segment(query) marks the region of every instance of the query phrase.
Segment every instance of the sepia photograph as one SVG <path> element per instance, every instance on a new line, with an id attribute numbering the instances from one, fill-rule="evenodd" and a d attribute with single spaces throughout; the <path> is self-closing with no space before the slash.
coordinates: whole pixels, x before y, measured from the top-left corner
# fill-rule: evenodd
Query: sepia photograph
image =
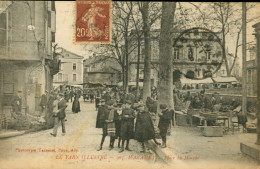
<path id="1" fill-rule="evenodd" d="M 97 169 L 101 168 L 108 169 L 159 169 L 175 168 L 180 169 L 260 169 L 260 77 L 260 29 L 260 2 L 228 2 L 122 1 L 103 0 L 45 1 L 0 0 L 0 169 Z"/>

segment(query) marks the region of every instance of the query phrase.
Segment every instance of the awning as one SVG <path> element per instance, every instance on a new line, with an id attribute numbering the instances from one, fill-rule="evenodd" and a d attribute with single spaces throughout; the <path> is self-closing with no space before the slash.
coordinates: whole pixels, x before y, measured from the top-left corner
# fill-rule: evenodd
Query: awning
<path id="1" fill-rule="evenodd" d="M 213 82 L 211 78 L 210 77 L 208 78 L 198 80 L 194 79 L 182 78 L 180 80 L 182 85 L 183 84 L 212 84 Z"/>
<path id="2" fill-rule="evenodd" d="M 128 86 L 136 86 L 136 82 L 128 82 Z M 120 86 L 123 86 L 123 82 L 120 82 L 116 85 Z M 143 82 L 139 82 L 139 86 L 143 86 Z"/>
<path id="3" fill-rule="evenodd" d="M 213 78 L 213 81 L 216 83 L 238 83 L 238 80 L 234 77 L 215 77 L 217 78 Z"/>

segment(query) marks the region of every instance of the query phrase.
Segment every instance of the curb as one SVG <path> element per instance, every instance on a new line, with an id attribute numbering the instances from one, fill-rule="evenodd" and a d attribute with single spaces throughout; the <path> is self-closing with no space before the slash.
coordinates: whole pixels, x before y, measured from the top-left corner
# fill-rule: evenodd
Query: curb
<path id="1" fill-rule="evenodd" d="M 0 139 L 3 139 L 12 137 L 19 136 L 25 134 L 25 131 L 15 131 L 17 132 L 13 132 L 5 134 L 0 134 Z"/>
<path id="2" fill-rule="evenodd" d="M 150 139 L 147 144 L 148 147 L 157 155 L 160 160 L 161 161 L 165 163 L 165 164 L 169 164 L 173 161 L 171 160 L 169 160 L 165 157 L 172 156 L 173 156 L 173 153 L 169 151 L 166 151 L 169 149 L 165 148 L 163 149 L 161 148 L 152 141 Z"/>
<path id="3" fill-rule="evenodd" d="M 2 134 L 2 136 L 0 133 L 0 139 L 4 139 L 13 137 L 20 136 L 33 132 L 35 132 L 43 130 L 48 130 L 44 127 L 36 129 L 29 129 L 24 131 L 20 131 L 19 133 L 19 131 L 7 134 L 6 135 Z"/>

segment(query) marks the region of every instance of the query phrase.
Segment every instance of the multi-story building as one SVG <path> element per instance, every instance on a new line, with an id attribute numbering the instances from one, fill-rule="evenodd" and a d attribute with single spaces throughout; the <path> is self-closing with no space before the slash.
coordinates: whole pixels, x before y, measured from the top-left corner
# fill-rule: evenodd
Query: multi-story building
<path id="1" fill-rule="evenodd" d="M 186 77 L 199 79 L 204 77 L 208 70 L 212 68 L 212 65 L 219 64 L 219 59 L 222 55 L 221 47 L 216 36 L 212 36 L 212 33 L 203 31 L 204 32 L 189 32 L 181 35 L 182 31 L 177 31 L 173 34 L 177 34 L 172 38 L 174 43 L 172 56 L 173 58 L 173 83 L 180 83 L 180 78 L 184 78 Z M 158 76 L 159 66 L 159 30 L 155 30 L 151 32 L 151 86 L 157 86 L 159 80 Z M 136 81 L 137 67 L 137 53 L 138 51 L 137 48 L 130 53 L 130 81 Z M 144 45 L 141 47 L 140 70 L 139 81 L 143 82 L 144 57 Z M 137 39 L 133 38 L 134 39 L 130 46 L 131 49 L 136 43 Z M 136 36 L 136 33 L 132 31 L 132 36 Z"/>
<path id="2" fill-rule="evenodd" d="M 62 51 L 58 54 L 59 59 L 61 63 L 60 65 L 60 69 L 59 73 L 54 76 L 53 82 L 54 86 L 65 85 L 75 86 L 82 87 L 83 79 L 83 59 L 84 57 L 69 51 L 65 49 L 60 47 L 58 50 Z"/>
<path id="3" fill-rule="evenodd" d="M 53 57 L 52 44 L 55 40 L 56 24 L 56 18 L 55 1 L 0 1 L 0 79 L 0 115 L 4 112 L 7 113 L 13 110 L 10 107 L 12 97 L 18 93 L 22 93 L 22 112 L 25 113 L 35 114 L 39 109 L 39 103 L 41 96 L 45 90 L 51 91 L 52 85 L 52 78 L 54 74 L 58 72 L 58 63 L 55 57 Z"/>
<path id="4" fill-rule="evenodd" d="M 121 79 L 121 67 L 120 65 L 115 59 L 108 56 L 100 55 L 96 55 L 94 52 L 93 56 L 91 56 L 87 59 L 84 60 L 84 83 L 97 83 L 109 85 L 116 85 Z"/>
<path id="5" fill-rule="evenodd" d="M 256 96 L 257 92 L 257 75 L 256 58 L 256 45 L 252 45 L 249 49 L 249 57 L 248 57 L 246 62 L 247 76 L 247 95 L 250 96 Z"/>

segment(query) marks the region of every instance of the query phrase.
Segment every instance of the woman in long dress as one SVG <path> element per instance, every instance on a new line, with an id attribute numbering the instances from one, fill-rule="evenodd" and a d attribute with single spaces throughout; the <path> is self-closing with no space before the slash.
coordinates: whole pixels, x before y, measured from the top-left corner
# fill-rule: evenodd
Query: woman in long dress
<path id="1" fill-rule="evenodd" d="M 74 100 L 72 106 L 72 111 L 73 113 L 77 113 L 80 112 L 80 104 L 78 95 L 77 94 L 74 96 Z"/>

